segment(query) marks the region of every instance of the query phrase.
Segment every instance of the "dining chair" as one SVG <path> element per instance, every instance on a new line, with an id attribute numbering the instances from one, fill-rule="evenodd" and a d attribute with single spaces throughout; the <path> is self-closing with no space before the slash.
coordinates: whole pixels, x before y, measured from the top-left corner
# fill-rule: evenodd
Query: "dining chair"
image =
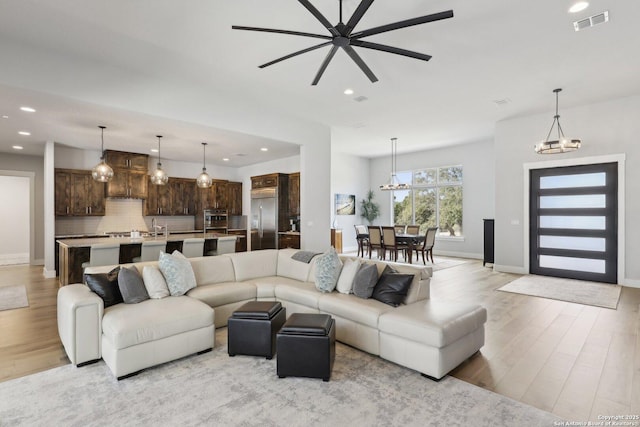
<path id="1" fill-rule="evenodd" d="M 376 249 L 378 258 L 381 258 L 380 251 L 382 251 L 382 259 L 385 259 L 385 254 L 382 237 L 381 230 L 379 226 L 373 226 L 369 225 L 368 230 L 369 238 L 367 247 L 369 252 L 369 256 L 370 260 L 373 249 Z"/>
<path id="2" fill-rule="evenodd" d="M 188 238 L 183 241 L 182 249 L 182 253 L 186 258 L 201 257 L 203 256 L 204 247 L 205 239 L 203 238 Z"/>
<path id="3" fill-rule="evenodd" d="M 416 258 L 421 251 L 422 255 L 423 262 L 426 266 L 425 254 L 426 252 L 428 260 L 430 254 L 431 259 L 431 263 L 433 263 L 433 247 L 435 242 L 435 238 L 438 227 L 429 227 L 425 232 L 425 237 L 423 241 L 416 248 Z"/>
<path id="4" fill-rule="evenodd" d="M 406 225 L 400 225 L 396 224 L 395 226 L 394 224 L 395 233 L 398 234 L 402 234 L 406 232 Z"/>
<path id="5" fill-rule="evenodd" d="M 360 256 L 361 253 L 364 258 L 364 252 L 365 248 L 368 244 L 369 234 L 366 226 L 362 225 L 354 225 L 356 233 L 356 238 L 358 247 L 358 251 L 357 256 Z"/>
<path id="6" fill-rule="evenodd" d="M 236 244 L 237 236 L 233 235 L 234 236 L 226 236 L 218 237 L 216 249 L 213 251 L 209 251 L 206 255 L 213 256 L 221 255 L 223 254 L 236 252 Z"/>
<path id="7" fill-rule="evenodd" d="M 94 244 L 90 246 L 90 260 L 81 264 L 83 269 L 89 266 L 96 266 L 115 265 L 119 264 L 120 243 L 103 243 L 99 244 Z"/>
<path id="8" fill-rule="evenodd" d="M 406 259 L 406 251 L 408 248 L 408 244 L 399 242 L 396 238 L 396 226 L 382 226 L 382 235 L 384 251 L 386 257 L 386 251 L 388 250 L 390 254 L 390 259 L 397 262 L 398 258 L 398 251 L 403 251 L 404 256 Z"/>
<path id="9" fill-rule="evenodd" d="M 136 262 L 155 261 L 159 260 L 160 252 L 166 252 L 166 240 L 151 240 L 142 242 L 141 249 L 141 257 L 134 257 L 132 261 L 135 263 Z"/>
<path id="10" fill-rule="evenodd" d="M 419 234 L 419 230 L 420 226 L 415 224 L 411 224 L 413 225 L 407 225 L 406 228 L 406 234 L 411 234 L 415 235 Z"/>

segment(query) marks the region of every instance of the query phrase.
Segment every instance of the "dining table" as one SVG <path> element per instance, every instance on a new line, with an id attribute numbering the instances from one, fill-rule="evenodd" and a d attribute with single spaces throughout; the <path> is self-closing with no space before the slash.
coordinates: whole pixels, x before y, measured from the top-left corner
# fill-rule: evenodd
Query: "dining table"
<path id="1" fill-rule="evenodd" d="M 407 250 L 408 254 L 406 258 L 409 264 L 412 264 L 412 255 L 417 245 L 423 242 L 425 238 L 425 234 L 395 233 L 396 243 L 406 244 L 408 248 Z"/>

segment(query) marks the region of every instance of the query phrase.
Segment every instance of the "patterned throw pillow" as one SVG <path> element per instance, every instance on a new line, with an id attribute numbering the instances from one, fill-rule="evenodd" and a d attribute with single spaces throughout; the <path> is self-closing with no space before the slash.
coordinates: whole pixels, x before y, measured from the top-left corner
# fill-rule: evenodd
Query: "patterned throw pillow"
<path id="1" fill-rule="evenodd" d="M 194 272 L 190 263 L 186 258 L 161 252 L 159 259 L 159 268 L 165 278 L 171 295 L 174 296 L 181 296 L 191 289 L 196 287 L 196 281 Z"/>
<path id="2" fill-rule="evenodd" d="M 151 299 L 160 299 L 169 296 L 170 294 L 165 278 L 157 267 L 152 265 L 148 265 L 143 268 L 142 275 L 145 287 Z"/>
<path id="3" fill-rule="evenodd" d="M 336 288 L 337 291 L 344 294 L 348 294 L 352 293 L 352 288 L 355 277 L 360 267 L 360 260 L 346 259 L 339 277 Z"/>
<path id="4" fill-rule="evenodd" d="M 330 247 L 326 252 L 316 258 L 316 267 L 315 284 L 317 289 L 322 292 L 332 292 L 335 288 L 342 268 L 342 264 L 334 248 Z"/>

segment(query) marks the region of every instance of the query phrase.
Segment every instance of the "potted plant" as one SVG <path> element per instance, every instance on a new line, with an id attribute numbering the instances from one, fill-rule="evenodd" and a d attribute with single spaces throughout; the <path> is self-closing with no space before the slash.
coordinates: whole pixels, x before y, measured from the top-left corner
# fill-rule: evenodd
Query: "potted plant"
<path id="1" fill-rule="evenodd" d="M 379 205 L 375 202 L 373 200 L 375 194 L 374 194 L 373 190 L 369 190 L 366 199 L 362 199 L 360 204 L 361 210 L 360 216 L 364 218 L 371 224 L 380 214 L 380 210 Z"/>

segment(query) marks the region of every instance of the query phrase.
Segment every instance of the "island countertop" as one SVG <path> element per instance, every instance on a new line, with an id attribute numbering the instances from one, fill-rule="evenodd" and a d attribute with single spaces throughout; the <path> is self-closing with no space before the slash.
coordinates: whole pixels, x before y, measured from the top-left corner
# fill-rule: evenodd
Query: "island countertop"
<path id="1" fill-rule="evenodd" d="M 58 239 L 57 242 L 62 246 L 73 248 L 89 247 L 93 244 L 108 243 L 117 243 L 121 245 L 131 245 L 140 244 L 145 241 L 157 241 L 180 242 L 190 238 L 203 238 L 206 240 L 216 240 L 222 236 L 226 236 L 226 234 L 216 233 L 201 233 L 170 234 L 167 236 L 160 236 L 154 237 L 152 236 L 136 238 L 126 237 L 108 237 L 110 238 L 100 237 L 74 238 L 70 239 Z M 239 235 L 238 238 L 242 239 L 245 236 Z"/>

